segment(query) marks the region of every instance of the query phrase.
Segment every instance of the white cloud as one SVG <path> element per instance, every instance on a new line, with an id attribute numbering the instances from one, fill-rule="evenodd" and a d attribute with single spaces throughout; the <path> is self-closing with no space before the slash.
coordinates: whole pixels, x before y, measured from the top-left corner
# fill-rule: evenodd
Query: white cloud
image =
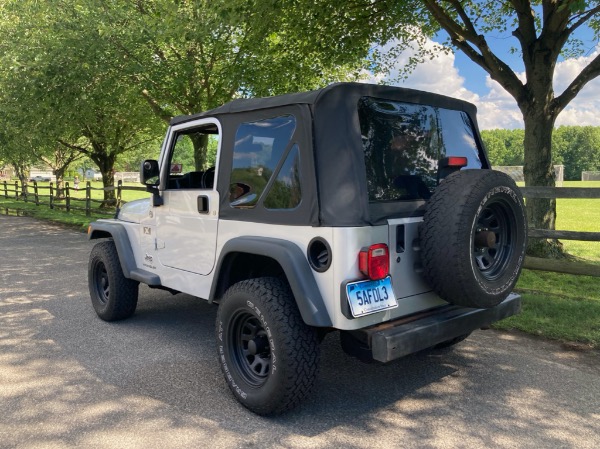
<path id="1" fill-rule="evenodd" d="M 558 117 L 557 121 L 557 125 L 587 125 L 600 126 L 600 79 L 596 78 L 587 84 Z M 563 61 L 557 64 L 554 80 L 555 84 L 555 94 L 560 95 L 583 69 L 586 66 L 596 57 L 600 54 L 600 48 L 597 47 L 595 51 L 588 56 L 584 56 Z"/>
<path id="2" fill-rule="evenodd" d="M 437 93 L 463 99 L 472 102 L 478 100 L 478 95 L 468 90 L 464 87 L 464 79 L 459 75 L 458 70 L 454 65 L 455 57 L 452 53 L 449 54 L 441 53 L 436 57 L 420 64 L 408 76 L 405 80 L 398 81 L 400 69 L 408 64 L 409 58 L 414 55 L 414 51 L 408 50 L 401 54 L 387 76 L 384 77 L 380 76 L 371 77 L 365 81 L 370 82 L 379 82 L 383 80 L 391 84 L 414 89 Z M 427 40 L 426 45 L 430 50 L 436 45 L 433 41 Z M 380 52 L 385 53 L 394 45 L 392 43 L 383 48 Z"/>
<path id="3" fill-rule="evenodd" d="M 388 83 L 405 87 L 437 93 L 462 99 L 474 103 L 478 108 L 478 121 L 481 129 L 505 128 L 523 128 L 523 122 L 521 113 L 512 97 L 496 82 L 487 75 L 486 84 L 489 91 L 483 96 L 469 90 L 465 85 L 465 81 L 456 68 L 454 54 L 442 54 L 421 64 L 403 81 L 393 81 Z M 600 125 L 600 79 L 596 79 L 588 84 L 560 115 L 557 120 L 557 125 Z M 555 94 L 559 95 L 590 61 L 600 53 L 600 46 L 596 51 L 588 56 L 561 61 L 557 64 L 555 72 Z M 407 50 L 401 54 L 387 77 L 370 77 L 367 82 L 375 82 L 398 79 L 399 68 L 405 66 L 413 51 Z M 519 78 L 524 81 L 525 73 L 518 73 Z M 429 40 L 427 44 L 432 48 L 435 44 Z M 391 45 L 381 50 L 385 53 Z"/>

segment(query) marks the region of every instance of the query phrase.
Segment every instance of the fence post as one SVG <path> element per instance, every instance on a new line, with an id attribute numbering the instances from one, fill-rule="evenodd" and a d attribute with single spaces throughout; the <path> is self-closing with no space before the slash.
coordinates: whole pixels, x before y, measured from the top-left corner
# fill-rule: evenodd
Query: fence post
<path id="1" fill-rule="evenodd" d="M 122 184 L 123 184 L 122 180 L 118 180 L 117 187 L 117 202 L 116 207 L 119 208 L 121 207 L 122 189 Z"/>
<path id="2" fill-rule="evenodd" d="M 22 190 L 24 201 L 24 202 L 28 202 L 28 185 L 25 181 L 25 183 L 22 183 Z"/>
<path id="3" fill-rule="evenodd" d="M 15 181 L 15 198 L 18 202 L 19 196 L 19 190 L 18 181 Z"/>
<path id="4" fill-rule="evenodd" d="M 4 189 L 4 195 L 7 200 L 8 198 L 8 192 L 7 185 L 7 181 L 3 181 Z"/>
<path id="5" fill-rule="evenodd" d="M 33 181 L 34 191 L 34 199 L 36 206 L 39 206 L 39 193 L 38 188 L 37 181 Z"/>
<path id="6" fill-rule="evenodd" d="M 86 216 L 90 217 L 91 213 L 91 182 L 87 180 L 86 185 Z"/>
<path id="7" fill-rule="evenodd" d="M 70 212 L 70 193 L 69 182 L 65 182 L 65 192 L 66 210 L 68 212 Z"/>
<path id="8" fill-rule="evenodd" d="M 50 194 L 49 205 L 50 209 L 54 209 L 54 193 L 53 182 L 50 182 L 49 187 L 49 196 Z"/>

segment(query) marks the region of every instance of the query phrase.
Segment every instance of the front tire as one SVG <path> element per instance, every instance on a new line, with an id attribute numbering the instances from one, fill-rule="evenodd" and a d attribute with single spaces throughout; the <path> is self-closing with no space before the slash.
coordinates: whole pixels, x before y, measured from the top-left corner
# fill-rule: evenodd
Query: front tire
<path id="1" fill-rule="evenodd" d="M 109 240 L 96 244 L 91 251 L 88 269 L 88 283 L 92 304 L 98 316 L 104 321 L 114 321 L 129 318 L 135 311 L 138 299 L 139 282 L 126 278 L 123 273 L 114 242 Z"/>
<path id="2" fill-rule="evenodd" d="M 294 408 L 311 392 L 317 376 L 320 351 L 317 331 L 304 323 L 296 305 L 288 284 L 278 278 L 258 278 L 239 282 L 228 289 L 219 307 L 216 322 L 216 332 L 218 356 L 226 382 L 238 401 L 253 412 L 262 415 L 276 414 Z"/>

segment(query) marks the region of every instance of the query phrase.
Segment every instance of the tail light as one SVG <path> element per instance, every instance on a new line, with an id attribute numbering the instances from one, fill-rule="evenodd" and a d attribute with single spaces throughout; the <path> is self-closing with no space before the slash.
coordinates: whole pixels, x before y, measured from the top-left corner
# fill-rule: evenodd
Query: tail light
<path id="1" fill-rule="evenodd" d="M 387 245 L 381 243 L 379 244 L 375 244 L 361 250 L 359 254 L 359 270 L 366 276 L 373 280 L 383 279 L 389 275 L 389 250 Z"/>
<path id="2" fill-rule="evenodd" d="M 439 161 L 439 167 L 446 168 L 450 167 L 455 168 L 460 168 L 468 166 L 468 161 L 467 157 L 449 156 Z"/>
<path id="3" fill-rule="evenodd" d="M 467 157 L 455 156 L 450 156 L 442 159 L 438 161 L 438 172 L 437 181 L 438 183 L 444 179 L 451 174 L 458 171 L 462 168 L 468 166 L 468 161 Z"/>

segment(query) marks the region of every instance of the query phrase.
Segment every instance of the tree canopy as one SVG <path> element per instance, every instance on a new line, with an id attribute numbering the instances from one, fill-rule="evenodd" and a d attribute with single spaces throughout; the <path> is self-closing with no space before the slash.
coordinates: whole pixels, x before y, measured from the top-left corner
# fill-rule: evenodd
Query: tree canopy
<path id="1" fill-rule="evenodd" d="M 321 87 L 333 81 L 351 78 L 363 55 L 363 50 L 339 55 L 328 47 L 306 47 L 300 37 L 291 34 L 284 20 L 274 11 L 262 11 L 258 2 L 242 0 L 184 0 L 176 2 L 165 0 L 130 1 L 126 0 L 61 0 L 50 2 L 4 0 L 0 20 L 0 76 L 0 107 L 14 122 L 23 124 L 21 134 L 26 134 L 33 140 L 29 146 L 54 148 L 56 143 L 86 155 L 99 166 L 106 186 L 113 185 L 112 173 L 118 155 L 133 151 L 163 133 L 158 118 L 168 122 L 172 116 L 197 112 L 218 106 L 237 97 L 262 96 Z M 205 142 L 197 142 L 198 166 L 206 166 L 210 151 Z"/>
<path id="2" fill-rule="evenodd" d="M 588 126 L 560 126 L 554 130 L 552 141 L 553 153 L 552 165 L 564 165 L 564 180 L 581 180 L 581 174 L 585 171 L 600 171 L 600 127 Z M 493 130 L 484 130 L 481 134 L 491 162 L 495 166 L 522 166 L 524 162 L 524 129 L 495 129 Z"/>

